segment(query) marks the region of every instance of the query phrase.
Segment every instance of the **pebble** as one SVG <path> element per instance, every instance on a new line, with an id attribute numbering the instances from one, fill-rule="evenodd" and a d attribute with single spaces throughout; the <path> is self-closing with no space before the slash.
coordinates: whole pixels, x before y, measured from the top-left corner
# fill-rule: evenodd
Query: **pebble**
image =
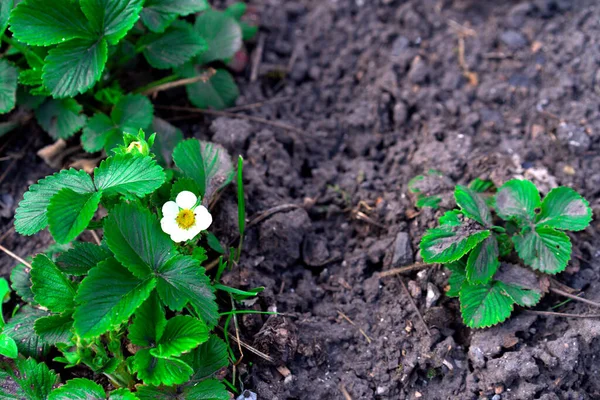
<path id="1" fill-rule="evenodd" d="M 500 400 L 502 399 L 501 395 L 497 394 L 493 396 L 492 399 L 493 400 Z"/>
<path id="2" fill-rule="evenodd" d="M 508 30 L 501 34 L 500 39 L 506 46 L 513 50 L 517 50 L 522 48 L 526 46 L 527 42 L 524 36 L 520 33 L 516 31 L 512 30 Z"/>
<path id="3" fill-rule="evenodd" d="M 414 262 L 414 258 L 410 242 L 410 236 L 405 232 L 399 232 L 395 238 L 394 247 L 394 252 L 392 260 L 392 266 L 395 267 L 411 264 Z"/>
<path id="4" fill-rule="evenodd" d="M 430 282 L 427 285 L 426 306 L 428 309 L 432 307 L 440 297 L 441 295 L 439 289 L 434 285 Z"/>
<path id="5" fill-rule="evenodd" d="M 258 398 L 257 394 L 249 390 L 245 390 L 241 395 L 236 398 L 236 400 L 258 400 Z"/>

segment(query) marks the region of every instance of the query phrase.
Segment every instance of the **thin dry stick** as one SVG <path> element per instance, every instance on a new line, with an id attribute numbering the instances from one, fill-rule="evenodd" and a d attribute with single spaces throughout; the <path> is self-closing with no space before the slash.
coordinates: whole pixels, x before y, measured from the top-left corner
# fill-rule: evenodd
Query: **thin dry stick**
<path id="1" fill-rule="evenodd" d="M 421 313 L 409 292 L 403 280 L 399 277 L 398 278 L 398 279 L 402 287 L 412 306 L 415 310 L 422 324 L 423 324 L 428 335 L 431 336 L 431 333 Z"/>
<path id="2" fill-rule="evenodd" d="M 210 69 L 203 73 L 195 77 L 182 79 L 170 82 L 153 87 L 141 92 L 142 95 L 147 96 L 153 95 L 158 93 L 162 91 L 169 90 L 174 88 L 191 84 L 196 83 L 201 81 L 205 83 L 217 72 L 212 67 Z"/>
<path id="3" fill-rule="evenodd" d="M 403 267 L 396 268 L 381 272 L 378 275 L 379 279 L 383 278 L 398 275 L 420 270 L 425 269 L 436 264 L 416 263 L 411 265 Z"/>
<path id="4" fill-rule="evenodd" d="M 339 310 L 337 310 L 338 314 L 348 322 L 352 325 L 356 327 L 359 331 L 366 339 L 369 344 L 372 342 L 372 339 L 367 335 L 363 329 L 359 327 L 347 316 L 342 312 Z"/>
<path id="5" fill-rule="evenodd" d="M 14 229 L 14 225 L 10 225 L 12 226 L 5 232 L 0 237 L 0 242 L 4 241 L 8 236 Z M 12 219 L 11 222 L 12 224 Z"/>
<path id="6" fill-rule="evenodd" d="M 238 343 L 238 350 L 240 353 L 240 357 L 235 364 L 235 366 L 239 365 L 243 359 L 244 358 L 244 354 L 241 347 L 241 342 L 239 334 L 239 327 L 236 314 L 233 314 L 234 324 L 236 336 Z M 233 298 L 230 293 L 230 298 L 232 306 L 235 311 L 235 306 Z"/>
<path id="7" fill-rule="evenodd" d="M 340 386 L 339 388 L 343 395 L 345 400 L 352 400 L 352 398 L 351 396 L 345 387 L 344 384 L 340 384 Z"/>
<path id="8" fill-rule="evenodd" d="M 546 316 L 555 316 L 569 318 L 600 318 L 600 314 L 587 314 L 589 315 L 582 314 L 578 314 L 566 313 L 546 311 L 529 310 L 525 310 L 527 313 Z"/>
<path id="9" fill-rule="evenodd" d="M 11 251 L 5 248 L 4 246 L 0 245 L 0 251 L 4 252 L 5 253 L 9 256 L 16 260 L 25 265 L 29 268 L 31 268 L 31 264 L 26 261 L 22 258 L 17 255 Z"/>
<path id="10" fill-rule="evenodd" d="M 562 290 L 550 287 L 550 291 L 552 292 L 568 298 L 588 304 L 596 307 L 600 308 L 600 303 L 595 302 L 581 297 L 576 296 Z"/>
<path id="11" fill-rule="evenodd" d="M 238 342 L 238 340 L 233 334 L 229 333 L 227 333 L 228 336 L 238 344 L 245 348 L 256 355 L 264 359 L 269 362 L 274 363 L 276 363 L 274 359 L 268 355 L 258 350 L 246 343 L 240 339 Z M 222 331 L 224 329 L 220 326 L 216 326 Z"/>
<path id="12" fill-rule="evenodd" d="M 263 101 L 248 104 L 234 107 L 228 108 L 224 111 L 231 112 L 236 112 L 243 111 L 256 108 L 259 108 L 266 104 L 270 104 L 288 100 L 292 98 L 291 96 L 283 96 L 281 97 L 276 97 Z"/>
<path id="13" fill-rule="evenodd" d="M 97 244 L 97 245 L 101 245 L 101 241 L 97 234 L 94 230 L 90 230 L 90 233 L 94 240 Z"/>
<path id="14" fill-rule="evenodd" d="M 268 120 L 263 118 L 242 114 L 238 114 L 224 111 L 201 109 L 191 107 L 171 106 L 155 106 L 156 108 L 172 110 L 177 111 L 185 111 L 189 112 L 202 114 L 216 116 L 222 116 L 231 118 L 246 119 L 246 120 L 271 126 L 290 131 L 295 132 L 299 134 L 304 134 L 305 132 L 297 128 L 280 122 Z"/>
<path id="15" fill-rule="evenodd" d="M 264 50 L 266 35 L 262 34 L 259 34 L 258 44 L 256 49 L 253 55 L 252 62 L 250 81 L 253 82 L 257 81 L 260 63 L 261 63 Z"/>

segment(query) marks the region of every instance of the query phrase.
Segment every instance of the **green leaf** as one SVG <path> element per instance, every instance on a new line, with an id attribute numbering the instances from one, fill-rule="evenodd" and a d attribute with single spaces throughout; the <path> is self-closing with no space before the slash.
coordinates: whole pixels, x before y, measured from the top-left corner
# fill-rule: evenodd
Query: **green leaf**
<path id="1" fill-rule="evenodd" d="M 189 302 L 210 328 L 215 326 L 219 318 L 218 309 L 212 287 L 204 269 L 200 267 L 200 263 L 192 257 L 184 256 L 173 256 L 168 263 L 161 267 L 157 276 L 158 280 L 157 286 L 157 290 L 163 302 L 170 308 L 175 311 L 179 311 Z"/>
<path id="2" fill-rule="evenodd" d="M 239 21 L 245 13 L 247 9 L 247 4 L 246 4 L 242 2 L 236 2 L 230 5 L 229 5 L 225 11 L 226 14 L 229 15 Z"/>
<path id="3" fill-rule="evenodd" d="M 81 11 L 77 2 L 66 0 L 54 0 L 50 2 L 43 0 L 23 0 L 13 10 L 10 16 L 10 29 L 18 40 L 30 45 L 41 46 L 63 43 L 72 39 L 78 38 L 82 39 L 86 38 L 91 39 L 92 35 L 85 17 Z"/>
<path id="4" fill-rule="evenodd" d="M 142 197 L 153 192 L 162 185 L 165 179 L 165 175 L 163 170 L 158 163 L 148 156 L 138 156 L 130 154 L 120 154 L 104 159 L 94 172 L 94 182 L 99 191 L 101 190 L 105 196 L 123 195 L 127 197 Z"/>
<path id="5" fill-rule="evenodd" d="M 41 305 L 53 312 L 59 313 L 70 310 L 74 307 L 74 298 L 76 290 L 74 285 L 45 254 L 38 254 L 34 259 L 32 263 L 31 273 L 32 289 L 36 301 Z"/>
<path id="6" fill-rule="evenodd" d="M 490 180 L 483 180 L 479 178 L 476 178 L 469 184 L 469 188 L 474 191 L 478 193 L 483 193 L 493 188 L 494 188 L 494 183 Z"/>
<path id="7" fill-rule="evenodd" d="M 128 95 L 122 97 L 115 106 L 111 113 L 111 117 L 114 123 L 119 127 L 120 131 L 132 134 L 137 134 L 140 129 L 147 130 L 151 123 L 152 123 L 154 111 L 152 104 L 147 97 L 140 95 Z"/>
<path id="8" fill-rule="evenodd" d="M 448 283 L 449 285 L 449 289 L 445 294 L 450 297 L 455 297 L 459 296 L 460 291 L 464 283 L 467 282 L 466 277 L 466 265 L 463 260 L 459 260 L 448 264 L 446 266 L 451 272 Z"/>
<path id="9" fill-rule="evenodd" d="M 176 180 L 171 187 L 170 196 L 171 200 L 175 200 L 177 195 L 182 191 L 189 191 L 195 194 L 200 194 L 201 192 L 199 185 L 191 178 L 184 177 Z"/>
<path id="10" fill-rule="evenodd" d="M 212 232 L 208 232 L 207 235 L 207 242 L 210 248 L 220 254 L 224 254 L 225 250 L 221 244 L 219 240 Z"/>
<path id="11" fill-rule="evenodd" d="M 587 201 L 573 189 L 566 187 L 558 187 L 550 191 L 541 204 L 541 211 L 536 220 L 537 226 L 544 226 L 566 230 L 577 231 L 585 229 L 589 224 L 592 218 L 592 211 Z"/>
<path id="12" fill-rule="evenodd" d="M 50 400 L 105 400 L 106 398 L 104 390 L 102 386 L 88 379 L 82 378 L 75 378 L 67 381 L 66 384 L 54 390 L 47 399 Z"/>
<path id="13" fill-rule="evenodd" d="M 229 400 L 230 396 L 223 383 L 215 379 L 211 379 L 209 380 L 203 381 L 191 387 L 185 391 L 187 399 L 194 400 Z"/>
<path id="14" fill-rule="evenodd" d="M 133 371 L 137 373 L 138 379 L 142 380 L 144 384 L 157 386 L 162 384 L 169 386 L 187 382 L 193 371 L 191 367 L 182 360 L 171 358 L 157 358 L 152 356 L 149 349 L 142 349 L 137 351 L 133 358 L 132 367 Z"/>
<path id="15" fill-rule="evenodd" d="M 208 330 L 206 325 L 202 321 L 190 316 L 179 315 L 168 320 L 166 327 L 157 347 L 150 350 L 151 355 L 162 358 L 167 358 L 180 355 L 193 349 L 202 343 L 208 341 Z"/>
<path id="16" fill-rule="evenodd" d="M 24 195 L 23 199 L 19 204 L 15 217 L 15 227 L 17 232 L 23 235 L 32 235 L 45 228 L 48 224 L 48 219 L 46 213 L 51 198 L 63 188 L 69 188 L 78 193 L 84 193 L 95 192 L 96 189 L 90 177 L 85 171 L 81 170 L 70 169 L 61 171 L 45 178 L 32 185 Z"/>
<path id="17" fill-rule="evenodd" d="M 479 243 L 490 235 L 490 231 L 481 229 L 480 225 L 472 221 L 466 220 L 460 226 L 450 225 L 441 225 L 439 228 L 429 229 L 423 237 L 420 243 L 421 253 L 423 260 L 427 263 L 446 263 L 458 260 L 462 257 Z"/>
<path id="18" fill-rule="evenodd" d="M 520 258 L 528 265 L 535 269 L 545 273 L 554 274 L 563 271 L 566 267 L 570 258 L 571 250 L 571 243 L 569 237 L 564 233 L 551 228 L 538 226 L 534 230 L 530 230 L 520 235 L 513 236 L 513 241 L 517 252 Z"/>
<path id="19" fill-rule="evenodd" d="M 469 254 L 466 267 L 466 274 L 468 281 L 472 284 L 486 283 L 490 281 L 499 267 L 499 247 L 495 235 L 492 234 L 485 239 L 477 244 Z"/>
<path id="20" fill-rule="evenodd" d="M 82 113 L 83 107 L 73 99 L 69 98 L 60 100 L 50 99 L 40 106 L 35 112 L 36 118 L 41 127 L 55 139 L 66 139 L 72 136 L 84 126 L 86 122 L 86 116 Z"/>
<path id="21" fill-rule="evenodd" d="M 486 227 L 490 227 L 492 223 L 492 219 L 490 211 L 484 199 L 476 192 L 462 185 L 457 185 L 455 192 L 455 198 L 458 205 L 461 209 L 465 216 L 474 220 Z"/>
<path id="22" fill-rule="evenodd" d="M 80 0 L 82 11 L 88 19 L 93 30 L 101 37 L 105 37 L 109 44 L 114 45 L 120 41 L 134 25 L 138 19 L 143 5 L 143 0 Z"/>
<path id="23" fill-rule="evenodd" d="M 143 209 L 131 204 L 121 204 L 114 207 L 105 224 L 105 239 L 108 246 L 119 261 L 137 277 L 144 278 L 152 272 L 157 270 L 166 264 L 174 252 L 174 244 L 166 233 L 162 231 L 159 221 L 149 210 Z"/>
<path id="24" fill-rule="evenodd" d="M 97 265 L 101 262 L 106 260 L 111 257 L 111 253 L 106 248 L 87 242 L 73 242 L 73 248 L 61 254 L 57 260 L 58 267 L 65 273 L 76 276 L 86 275 L 89 270 Z"/>
<path id="25" fill-rule="evenodd" d="M 239 95 L 239 90 L 232 76 L 227 70 L 221 69 L 216 69 L 215 73 L 211 75 L 207 81 L 202 81 L 186 85 L 186 91 L 189 99 L 195 107 L 205 109 L 210 108 L 220 110 L 233 106 Z M 198 65 L 194 66 L 186 64 L 181 71 L 186 78 L 192 78 L 208 72 Z"/>
<path id="26" fill-rule="evenodd" d="M 176 19 L 178 15 L 185 16 L 194 13 L 203 11 L 209 8 L 207 0 L 146 0 L 144 7 L 141 13 L 141 18 L 145 25 L 153 32 L 162 32 Z"/>
<path id="27" fill-rule="evenodd" d="M 201 150 L 200 142 L 196 139 L 189 139 L 179 143 L 173 152 L 173 160 L 176 166 L 189 178 L 194 180 L 200 189 L 200 195 L 203 197 L 206 189 L 206 172 Z"/>
<path id="28" fill-rule="evenodd" d="M 483 328 L 492 326 L 507 319 L 510 315 L 513 309 L 513 299 L 504 294 L 503 287 L 496 282 L 483 285 L 472 285 L 465 283 L 459 294 L 461 309 L 464 322 L 469 328 Z"/>
<path id="29" fill-rule="evenodd" d="M 518 222 L 527 221 L 533 221 L 536 211 L 541 205 L 541 201 L 539 193 L 534 184 L 529 181 L 513 179 L 507 182 L 501 187 L 496 195 L 496 210 L 501 219 L 508 220 L 514 219 Z"/>
<path id="30" fill-rule="evenodd" d="M 15 67 L 5 59 L 0 59 L 0 113 L 5 113 L 10 111 L 14 108 L 16 101 L 16 96 L 18 73 L 17 67 Z"/>
<path id="31" fill-rule="evenodd" d="M 63 188 L 51 198 L 48 208 L 48 213 L 49 229 L 56 242 L 62 244 L 67 243 L 73 240 L 83 232 L 92 219 L 99 205 L 102 195 L 101 191 L 93 193 L 78 193 L 69 188 Z"/>
<path id="32" fill-rule="evenodd" d="M 215 379 L 210 379 L 198 383 L 193 386 L 173 387 L 159 386 L 161 387 L 151 386 L 138 386 L 137 394 L 140 400 L 229 400 L 231 397 L 223 384 L 219 381 Z"/>
<path id="33" fill-rule="evenodd" d="M 34 330 L 40 337 L 43 340 L 49 344 L 54 345 L 58 343 L 69 343 L 73 335 L 71 331 L 73 326 L 72 313 L 68 312 L 68 313 L 59 314 L 42 317 L 36 320 L 34 324 Z"/>
<path id="34" fill-rule="evenodd" d="M 39 86 L 43 85 L 42 78 L 42 69 L 40 68 L 35 69 L 21 70 L 18 77 L 18 83 L 29 86 Z"/>
<path id="35" fill-rule="evenodd" d="M 5 0 L 0 2 L 0 36 L 4 34 L 7 27 L 10 14 L 11 11 L 13 7 L 13 0 Z"/>
<path id="36" fill-rule="evenodd" d="M 54 371 L 50 370 L 46 364 L 42 362 L 38 364 L 35 360 L 31 359 L 24 359 L 16 360 L 16 371 L 11 371 L 7 374 L 1 371 L 0 379 L 3 383 L 0 386 L 0 398 L 4 399 L 35 400 L 43 400 L 47 399 L 54 386 L 58 383 L 58 376 Z"/>
<path id="37" fill-rule="evenodd" d="M 415 206 L 418 208 L 424 208 L 428 207 L 434 209 L 434 210 L 439 208 L 441 203 L 443 199 L 439 196 L 429 196 L 419 195 L 416 202 L 415 201 Z"/>
<path id="38" fill-rule="evenodd" d="M 126 388 L 122 388 L 111 392 L 111 393 L 108 400 L 138 400 L 138 397 L 127 389 Z"/>
<path id="39" fill-rule="evenodd" d="M 206 50 L 207 44 L 201 36 L 198 36 L 191 25 L 182 21 L 171 26 L 163 33 L 148 34 L 141 39 L 138 45 L 144 48 L 143 54 L 150 65 L 155 68 L 162 69 L 166 69 L 176 67 L 183 64 L 202 51 Z"/>
<path id="40" fill-rule="evenodd" d="M 135 311 L 148 297 L 156 284 L 155 278 L 139 279 L 132 275 L 128 270 L 113 259 L 108 259 L 89 271 L 88 276 L 82 281 L 75 300 L 79 304 L 74 314 L 74 326 L 77 334 L 83 338 L 90 338 L 98 336 L 128 320 Z"/>
<path id="41" fill-rule="evenodd" d="M 223 368 L 227 367 L 229 364 L 227 346 L 224 341 L 217 337 L 218 336 L 211 335 L 209 339 L 191 352 L 191 353 L 184 355 L 183 358 L 194 370 L 194 374 L 191 380 L 194 381 L 199 381 L 211 377 Z"/>
<path id="42" fill-rule="evenodd" d="M 116 80 L 111 86 L 102 88 L 94 93 L 94 99 L 104 104 L 113 106 L 118 103 L 119 100 L 125 95 L 122 89 Z"/>
<path id="43" fill-rule="evenodd" d="M 102 150 L 104 148 L 108 138 L 112 136 L 117 136 L 122 134 L 110 118 L 104 114 L 100 113 L 96 113 L 88 120 L 86 126 L 84 127 L 81 139 L 84 150 L 90 153 Z"/>
<path id="44" fill-rule="evenodd" d="M 13 269 L 10 276 L 11 288 L 21 297 L 24 302 L 35 304 L 34 296 L 31 290 L 30 269 L 29 267 L 22 264 L 17 264 Z"/>
<path id="45" fill-rule="evenodd" d="M 196 18 L 195 27 L 197 34 L 208 42 L 208 50 L 198 55 L 197 64 L 206 64 L 213 61 L 229 59 L 234 56 L 236 52 L 240 50 L 242 46 L 242 33 L 239 25 L 235 19 L 220 11 L 208 10 Z"/>
<path id="46" fill-rule="evenodd" d="M 107 44 L 105 40 L 93 40 L 75 39 L 50 50 L 46 58 L 42 76 L 44 84 L 51 92 L 54 98 L 72 97 L 89 89 L 100 79 L 107 60 Z"/>
<path id="47" fill-rule="evenodd" d="M 195 139 L 190 139 L 180 143 L 175 149 L 173 153 L 173 159 L 176 165 L 187 177 L 192 179 L 198 184 L 203 201 L 203 204 L 208 205 L 214 193 L 228 184 L 233 179 L 234 173 L 232 162 L 230 157 L 226 150 L 221 146 L 206 142 L 200 142 Z"/>
<path id="48" fill-rule="evenodd" d="M 460 226 L 462 223 L 463 218 L 464 218 L 461 211 L 457 210 L 449 210 L 451 211 L 446 211 L 439 219 L 439 224 L 441 225 L 456 226 Z"/>
<path id="49" fill-rule="evenodd" d="M 0 355 L 13 359 L 16 359 L 18 356 L 18 350 L 17 346 L 15 342 L 11 337 L 4 333 L 0 333 Z"/>
<path id="50" fill-rule="evenodd" d="M 37 358 L 48 353 L 49 349 L 49 345 L 34 331 L 34 323 L 37 319 L 49 315 L 45 311 L 26 305 L 19 309 L 16 315 L 9 320 L 4 328 L 3 333 L 11 337 L 16 343 L 20 354 L 26 357 L 32 357 Z"/>
<path id="51" fill-rule="evenodd" d="M 163 308 L 157 295 L 154 292 L 138 309 L 135 313 L 134 322 L 130 325 L 128 338 L 135 345 L 143 347 L 150 347 L 155 345 L 163 335 L 167 322 Z"/>
<path id="52" fill-rule="evenodd" d="M 172 161 L 172 154 L 175 147 L 179 142 L 183 141 L 183 134 L 181 130 L 161 118 L 155 117 L 153 120 L 151 131 L 159 133 L 156 137 L 153 149 L 156 155 L 155 158 L 161 165 L 166 166 L 170 165 Z"/>
<path id="53" fill-rule="evenodd" d="M 496 284 L 499 288 L 517 304 L 524 307 L 530 307 L 536 305 L 540 301 L 541 297 L 541 292 L 534 290 L 515 284 L 511 284 L 498 281 L 497 280 Z"/>

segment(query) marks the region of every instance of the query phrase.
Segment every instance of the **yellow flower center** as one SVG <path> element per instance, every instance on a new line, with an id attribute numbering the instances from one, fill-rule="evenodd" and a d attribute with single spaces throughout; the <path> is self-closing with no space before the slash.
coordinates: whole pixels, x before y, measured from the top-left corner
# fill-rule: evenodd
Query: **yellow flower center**
<path id="1" fill-rule="evenodd" d="M 189 209 L 184 209 L 180 210 L 176 218 L 176 222 L 178 226 L 182 229 L 188 229 L 192 227 L 195 223 L 195 215 L 193 211 Z"/>

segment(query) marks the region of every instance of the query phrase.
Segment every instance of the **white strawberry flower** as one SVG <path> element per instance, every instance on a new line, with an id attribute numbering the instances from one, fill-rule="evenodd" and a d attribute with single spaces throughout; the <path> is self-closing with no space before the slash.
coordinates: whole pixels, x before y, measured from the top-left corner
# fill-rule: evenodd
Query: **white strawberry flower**
<path id="1" fill-rule="evenodd" d="M 212 222 L 212 217 L 207 208 L 199 204 L 198 197 L 189 191 L 182 191 L 177 196 L 175 201 L 169 201 L 164 204 L 162 208 L 163 217 L 160 222 L 162 230 L 169 235 L 174 242 L 183 242 L 192 239 L 202 231 L 208 229 Z"/>

